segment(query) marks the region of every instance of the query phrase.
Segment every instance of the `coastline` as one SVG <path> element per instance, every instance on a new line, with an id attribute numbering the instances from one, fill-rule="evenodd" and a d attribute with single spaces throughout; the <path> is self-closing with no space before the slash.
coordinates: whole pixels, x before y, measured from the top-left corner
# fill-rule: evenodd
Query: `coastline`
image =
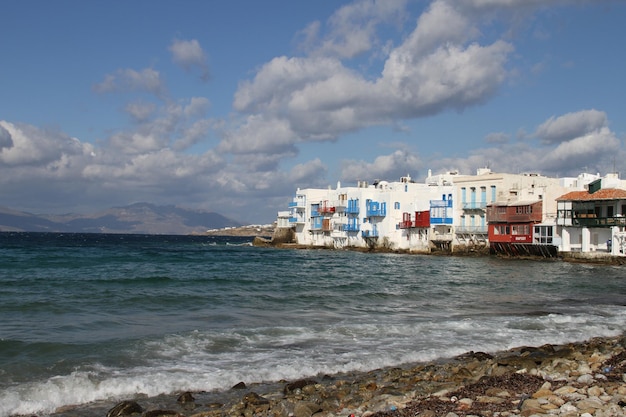
<path id="1" fill-rule="evenodd" d="M 226 392 L 188 392 L 149 398 L 138 398 L 118 403 L 111 402 L 63 408 L 52 415 L 58 417 L 67 417 L 79 415 L 117 417 L 126 415 L 204 417 L 228 416 L 319 417 L 396 417 L 435 416 L 462 417 L 476 415 L 490 417 L 520 415 L 526 417 L 537 415 L 579 416 L 626 416 L 626 335 L 613 337 L 598 337 L 562 345 L 524 346 L 494 353 L 470 352 L 451 358 L 369 371 L 317 376 L 296 381 L 280 381 L 268 383 L 241 382 Z"/>

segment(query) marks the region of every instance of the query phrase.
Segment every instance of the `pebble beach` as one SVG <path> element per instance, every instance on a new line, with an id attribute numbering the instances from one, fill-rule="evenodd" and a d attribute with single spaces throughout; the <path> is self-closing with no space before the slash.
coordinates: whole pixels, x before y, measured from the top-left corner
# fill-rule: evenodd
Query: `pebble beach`
<path id="1" fill-rule="evenodd" d="M 171 396 L 125 400 L 115 404 L 98 404 L 77 408 L 67 407 L 54 414 L 58 417 L 97 415 L 111 417 L 132 416 L 155 417 L 161 416 L 194 417 L 403 417 L 529 416 L 605 417 L 626 415 L 626 336 L 595 338 L 586 341 L 561 345 L 525 346 L 497 353 L 471 352 L 443 360 L 375 370 L 369 372 L 319 376 L 314 378 L 263 384 L 241 382 L 227 392 L 186 392 Z"/>

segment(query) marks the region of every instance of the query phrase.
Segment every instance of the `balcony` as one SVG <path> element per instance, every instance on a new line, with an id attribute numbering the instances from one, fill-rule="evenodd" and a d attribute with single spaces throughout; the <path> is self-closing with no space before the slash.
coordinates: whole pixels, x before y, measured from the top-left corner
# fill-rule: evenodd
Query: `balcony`
<path id="1" fill-rule="evenodd" d="M 366 217 L 386 217 L 386 203 L 382 201 L 382 203 L 370 200 L 366 201 Z"/>
<path id="2" fill-rule="evenodd" d="M 346 224 L 342 225 L 342 230 L 348 232 L 357 232 L 361 229 L 360 228 L 359 224 L 351 223 L 350 224 Z"/>
<path id="3" fill-rule="evenodd" d="M 358 199 L 347 200 L 347 205 L 345 209 L 345 213 L 348 214 L 358 215 L 360 211 L 359 208 L 359 203 Z"/>
<path id="4" fill-rule="evenodd" d="M 323 205 L 318 208 L 318 213 L 321 215 L 331 215 L 335 213 L 336 212 L 336 208 L 333 206 L 329 206 Z"/>
<path id="5" fill-rule="evenodd" d="M 481 210 L 485 210 L 486 206 L 487 206 L 487 202 L 477 202 L 474 201 L 470 202 L 463 202 L 461 203 L 462 207 L 463 210 L 470 211 Z"/>
<path id="6" fill-rule="evenodd" d="M 603 227 L 622 226 L 626 226 L 626 217 L 621 216 L 613 217 L 598 217 L 594 214 L 580 214 L 572 219 L 572 225 L 582 227 Z"/>
<path id="7" fill-rule="evenodd" d="M 403 221 L 398 224 L 398 228 L 401 229 L 407 229 L 411 228 L 416 227 L 414 222 L 410 220 L 406 220 L 408 221 Z"/>
<path id="8" fill-rule="evenodd" d="M 379 236 L 378 231 L 376 230 L 366 230 L 361 232 L 362 233 L 362 237 L 367 239 L 368 238 L 378 238 Z"/>
<path id="9" fill-rule="evenodd" d="M 485 224 L 485 226 L 457 226 L 455 229 L 455 233 L 460 234 L 487 234 L 488 232 L 488 228 Z"/>

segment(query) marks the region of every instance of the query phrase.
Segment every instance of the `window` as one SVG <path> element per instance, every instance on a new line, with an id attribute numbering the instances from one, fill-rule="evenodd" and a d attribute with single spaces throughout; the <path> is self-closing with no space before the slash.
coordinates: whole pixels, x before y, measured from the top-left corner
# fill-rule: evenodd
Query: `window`
<path id="1" fill-rule="evenodd" d="M 534 226 L 534 243 L 537 244 L 549 245 L 553 244 L 553 226 Z"/>
<path id="2" fill-rule="evenodd" d="M 400 202 L 395 202 L 394 205 L 394 209 L 395 209 L 399 210 L 400 208 Z"/>

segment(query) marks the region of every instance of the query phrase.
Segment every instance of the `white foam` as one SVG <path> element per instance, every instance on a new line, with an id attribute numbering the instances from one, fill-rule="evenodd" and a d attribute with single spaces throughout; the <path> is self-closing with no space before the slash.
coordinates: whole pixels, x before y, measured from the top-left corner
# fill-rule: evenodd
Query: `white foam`
<path id="1" fill-rule="evenodd" d="M 239 331 L 209 332 L 196 331 L 141 343 L 134 354 L 142 359 L 136 366 L 122 369 L 93 364 L 83 370 L 37 382 L 8 387 L 0 393 L 0 416 L 53 413 L 58 407 L 111 399 L 125 399 L 141 393 L 149 396 L 184 391 L 206 391 L 226 389 L 241 381 L 248 383 L 295 379 L 323 374 L 359 371 L 454 356 L 471 350 L 491 352 L 526 345 L 558 344 L 587 339 L 592 336 L 613 336 L 626 331 L 626 308 L 617 306 L 603 306 L 589 313 L 583 313 L 490 317 L 458 317 L 435 321 L 397 321 L 391 316 L 373 323 L 350 322 L 312 328 L 292 327 L 244 329 Z"/>

